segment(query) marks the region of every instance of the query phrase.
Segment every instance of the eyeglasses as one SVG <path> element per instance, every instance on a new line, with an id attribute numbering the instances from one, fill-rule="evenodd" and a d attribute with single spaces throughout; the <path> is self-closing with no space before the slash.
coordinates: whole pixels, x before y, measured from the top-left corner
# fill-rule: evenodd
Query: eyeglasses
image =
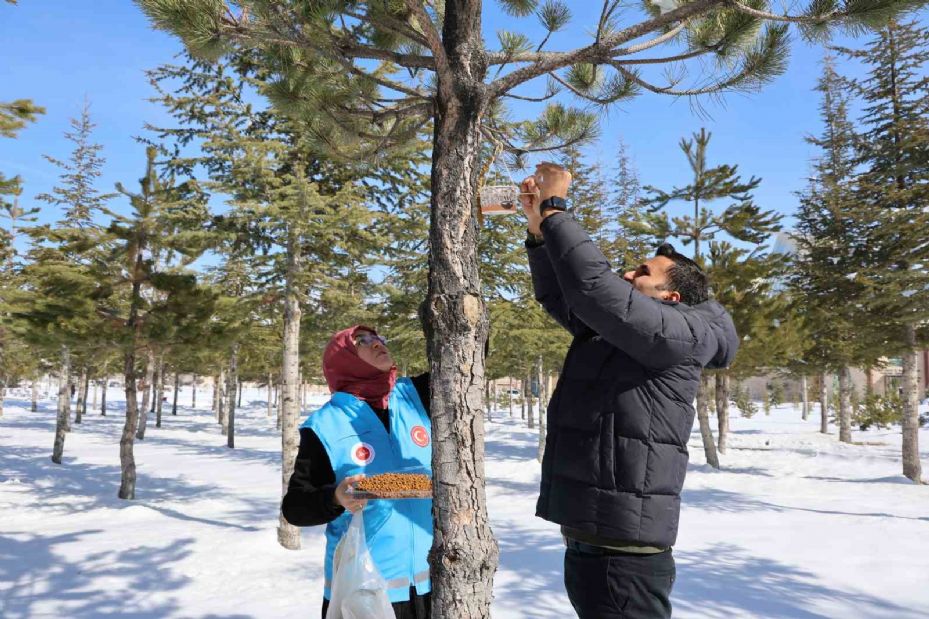
<path id="1" fill-rule="evenodd" d="M 356 336 L 355 341 L 356 346 L 367 346 L 372 345 L 377 342 L 386 347 L 387 343 L 387 339 L 381 336 L 368 333 Z"/>

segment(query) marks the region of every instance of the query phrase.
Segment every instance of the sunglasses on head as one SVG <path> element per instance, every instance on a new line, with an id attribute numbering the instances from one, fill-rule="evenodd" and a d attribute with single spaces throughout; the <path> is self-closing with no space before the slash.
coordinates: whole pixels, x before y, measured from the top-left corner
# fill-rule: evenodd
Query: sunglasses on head
<path id="1" fill-rule="evenodd" d="M 366 346 L 372 345 L 376 342 L 378 342 L 383 346 L 387 346 L 387 339 L 379 335 L 369 334 L 371 333 L 366 333 L 355 337 L 355 345 Z"/>

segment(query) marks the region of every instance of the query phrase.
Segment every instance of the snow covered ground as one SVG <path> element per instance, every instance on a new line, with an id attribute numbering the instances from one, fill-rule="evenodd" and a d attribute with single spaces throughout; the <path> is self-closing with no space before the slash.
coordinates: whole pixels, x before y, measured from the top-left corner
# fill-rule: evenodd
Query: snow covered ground
<path id="1" fill-rule="evenodd" d="M 33 414 L 24 399 L 8 398 L 0 426 L 0 617 L 134 617 L 260 618 L 318 617 L 321 600 L 323 539 L 322 528 L 304 530 L 302 551 L 281 550 L 275 536 L 279 496 L 279 436 L 265 414 L 262 391 L 245 393 L 248 404 L 237 414 L 237 449 L 229 450 L 208 410 L 181 407 L 177 418 L 166 413 L 162 429 L 149 422 L 146 439 L 135 447 L 139 473 L 137 499 L 130 503 L 115 498 L 119 482 L 118 438 L 123 418 L 117 410 L 105 417 L 93 412 L 67 436 L 63 466 L 50 462 L 55 402 L 44 400 Z M 679 572 L 673 595 L 675 618 L 777 617 L 917 619 L 929 616 L 929 486 L 915 486 L 900 475 L 898 431 L 855 432 L 856 445 L 838 445 L 835 435 L 819 436 L 817 418 L 802 422 L 797 411 L 784 407 L 752 419 L 733 418 L 730 452 L 722 458 L 722 472 L 704 465 L 698 435 L 694 433 L 676 556 Z M 562 543 L 556 527 L 533 517 L 539 475 L 536 434 L 500 411 L 487 427 L 489 510 L 502 555 L 495 583 L 494 617 L 573 617 L 562 584 Z M 929 429 L 920 436 L 925 474 L 929 477 Z M 189 403 L 190 393 L 181 393 L 181 404 Z"/>

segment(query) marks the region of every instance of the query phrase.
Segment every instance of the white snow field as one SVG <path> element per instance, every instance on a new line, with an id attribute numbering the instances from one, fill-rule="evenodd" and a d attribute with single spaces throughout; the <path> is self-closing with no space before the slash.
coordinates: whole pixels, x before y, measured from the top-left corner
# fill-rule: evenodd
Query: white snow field
<path id="1" fill-rule="evenodd" d="M 237 418 L 237 449 L 229 450 L 208 409 L 181 406 L 175 418 L 167 407 L 161 429 L 150 419 L 145 441 L 137 442 L 138 485 L 136 501 L 120 501 L 116 496 L 119 480 L 118 439 L 122 424 L 122 402 L 104 418 L 94 411 L 67 436 L 63 465 L 51 463 L 55 402 L 45 399 L 34 414 L 24 398 L 9 397 L 0 424 L 0 618 L 61 617 L 318 618 L 321 612 L 323 528 L 304 529 L 302 551 L 287 551 L 278 546 L 275 533 L 280 495 L 280 438 L 265 413 L 263 391 L 247 391 Z M 673 594 L 674 617 L 703 619 L 749 617 L 917 619 L 929 617 L 929 486 L 916 486 L 900 475 L 899 430 L 855 432 L 856 445 L 839 445 L 835 435 L 819 435 L 817 415 L 804 423 L 795 409 L 783 407 L 750 419 L 732 418 L 731 447 L 718 472 L 704 465 L 698 433 L 694 432 L 676 553 L 678 575 Z M 536 433 L 500 411 L 487 426 L 487 479 L 489 510 L 502 557 L 495 581 L 494 618 L 574 617 L 562 586 L 562 543 L 557 527 L 533 517 L 539 478 Z M 929 476 L 929 429 L 920 434 L 925 475 Z M 209 393 L 203 389 L 197 396 L 208 405 Z M 190 392 L 183 392 L 180 404 L 190 404 Z"/>

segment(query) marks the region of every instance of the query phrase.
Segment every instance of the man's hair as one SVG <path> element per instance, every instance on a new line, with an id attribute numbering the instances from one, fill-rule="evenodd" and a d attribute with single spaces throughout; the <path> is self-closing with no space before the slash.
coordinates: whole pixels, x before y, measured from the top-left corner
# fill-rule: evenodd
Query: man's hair
<path id="1" fill-rule="evenodd" d="M 672 260 L 675 264 L 667 270 L 668 283 L 662 289 L 679 292 L 683 303 L 693 306 L 708 301 L 708 278 L 696 262 L 677 252 L 670 243 L 663 243 L 657 248 L 656 256 L 663 256 Z"/>

